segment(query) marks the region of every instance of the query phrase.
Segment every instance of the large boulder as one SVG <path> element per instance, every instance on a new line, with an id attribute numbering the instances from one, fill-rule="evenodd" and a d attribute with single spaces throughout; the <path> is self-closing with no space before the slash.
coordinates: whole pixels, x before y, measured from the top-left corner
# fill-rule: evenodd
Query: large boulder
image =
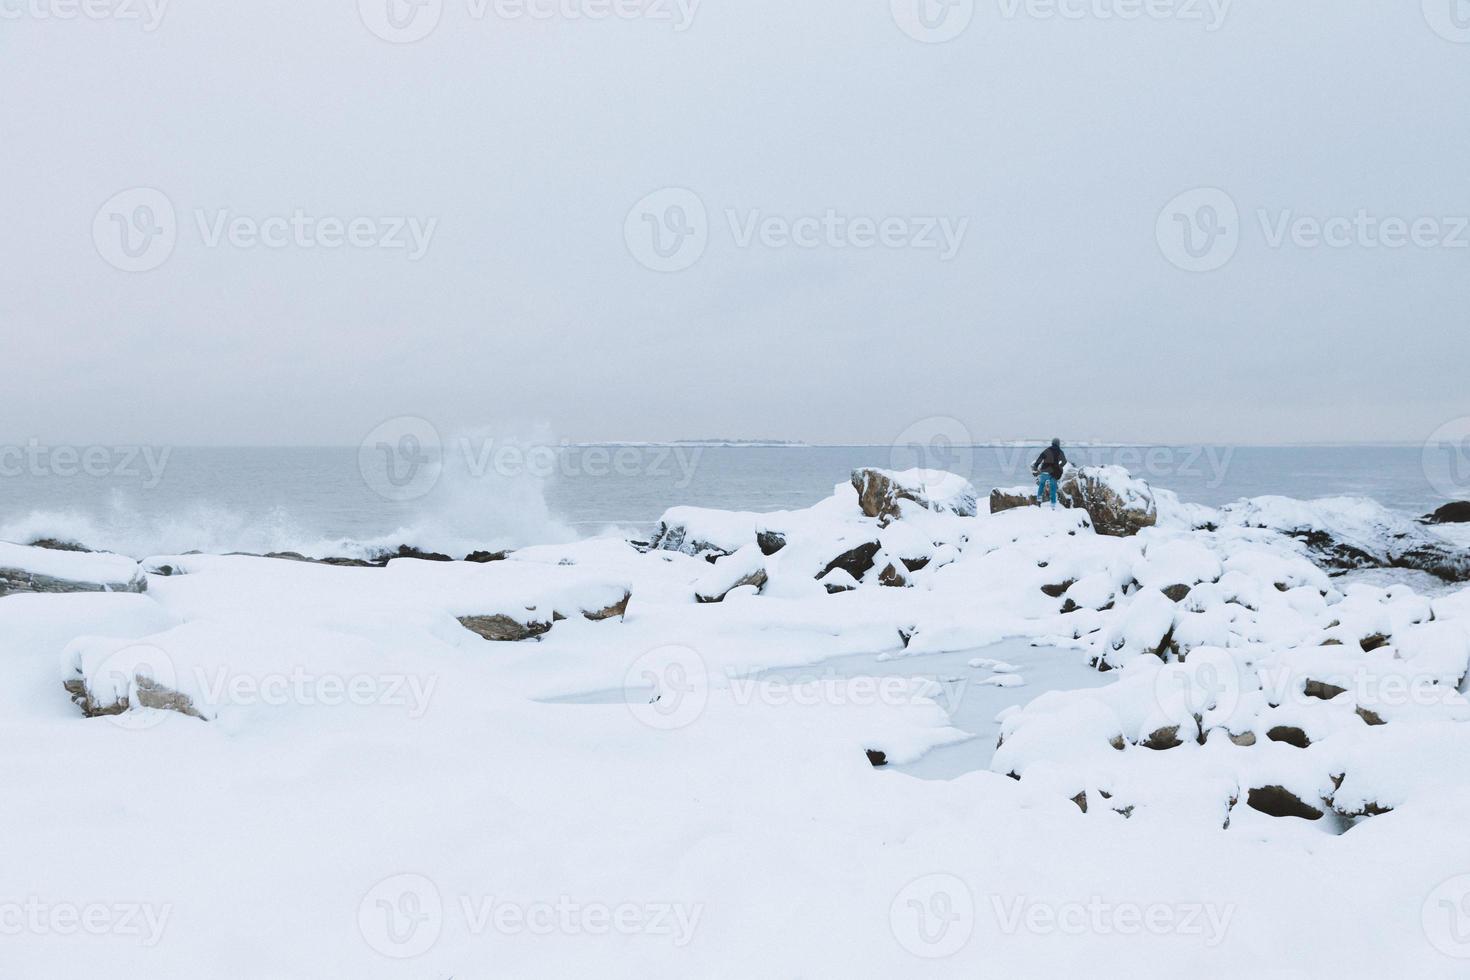
<path id="1" fill-rule="evenodd" d="M 1086 510 L 1097 533 L 1117 537 L 1131 536 L 1158 523 L 1158 508 L 1152 488 L 1144 481 L 1132 477 L 1125 468 L 1114 466 L 1092 466 L 1077 468 L 1068 466 L 1058 484 L 1058 502 L 1061 507 Z M 1036 490 L 1023 487 L 993 490 L 990 497 L 991 514 L 1027 506 L 1036 506 L 1038 502 Z"/>
<path id="2" fill-rule="evenodd" d="M 901 516 L 900 501 L 908 500 L 927 510 L 972 518 L 977 512 L 977 495 L 973 486 L 961 476 L 943 471 L 917 469 L 893 471 L 870 468 L 861 468 L 853 471 L 851 481 L 858 494 L 863 514 L 886 523 Z"/>
<path id="3" fill-rule="evenodd" d="M 1087 512 L 1097 533 L 1109 536 L 1122 537 L 1134 535 L 1144 528 L 1157 524 L 1157 507 L 1152 490 L 1146 482 L 1132 477 L 1125 468 L 1118 466 L 1089 466 L 1078 468 L 1067 467 L 1059 484 L 1058 498 L 1065 506 L 1082 509 Z"/>
<path id="4" fill-rule="evenodd" d="M 138 561 L 117 555 L 18 545 L 0 542 L 0 596 L 15 593 L 125 592 L 141 593 L 147 590 L 147 581 Z"/>

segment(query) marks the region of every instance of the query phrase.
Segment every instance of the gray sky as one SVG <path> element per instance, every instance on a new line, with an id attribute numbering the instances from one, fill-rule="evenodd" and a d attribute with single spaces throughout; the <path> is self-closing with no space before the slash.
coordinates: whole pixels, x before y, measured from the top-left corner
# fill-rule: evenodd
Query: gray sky
<path id="1" fill-rule="evenodd" d="M 1056 433 L 1075 439 L 1266 442 L 1422 439 L 1467 408 L 1470 175 L 1470 17 L 1456 22 L 1454 0 L 1237 0 L 973 0 L 799 0 L 535 0 L 333 0 L 171 0 L 157 15 L 140 0 L 86 0 L 97 18 L 58 19 L 82 0 L 0 0 L 0 168 L 7 185 L 0 251 L 0 321 L 7 369 L 4 441 L 353 444 L 388 417 L 414 414 L 441 427 L 546 422 L 566 438 L 760 437 L 885 443 L 926 418 L 953 419 L 977 439 Z M 1298 219 L 1341 219 L 1324 245 Z"/>

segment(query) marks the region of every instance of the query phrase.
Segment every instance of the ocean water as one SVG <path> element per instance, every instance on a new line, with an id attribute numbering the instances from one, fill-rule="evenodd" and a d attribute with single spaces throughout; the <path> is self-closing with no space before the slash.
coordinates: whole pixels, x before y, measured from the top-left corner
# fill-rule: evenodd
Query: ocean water
<path id="1" fill-rule="evenodd" d="M 824 497 L 856 467 L 929 465 L 966 475 L 983 495 L 994 487 L 1028 484 L 1036 446 L 610 446 L 449 443 L 431 452 L 403 440 L 363 447 L 111 449 L 59 455 L 29 446 L 29 457 L 0 456 L 0 540 L 23 541 L 49 535 L 138 556 L 197 550 L 213 552 L 295 550 L 311 554 L 357 554 L 405 543 L 452 553 L 574 538 L 614 529 L 645 534 L 666 508 L 680 504 L 759 511 L 805 507 Z M 1255 495 L 1367 497 L 1414 516 L 1470 491 L 1459 473 L 1418 447 L 1069 447 L 1075 463 L 1117 463 L 1188 501 L 1216 505 Z"/>

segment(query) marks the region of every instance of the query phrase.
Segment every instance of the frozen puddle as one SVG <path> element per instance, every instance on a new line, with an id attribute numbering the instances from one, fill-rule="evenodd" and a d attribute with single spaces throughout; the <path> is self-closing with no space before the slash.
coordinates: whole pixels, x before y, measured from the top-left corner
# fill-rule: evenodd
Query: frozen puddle
<path id="1" fill-rule="evenodd" d="M 1001 729 L 995 717 L 1007 707 L 1023 705 L 1048 691 L 1098 687 L 1109 682 L 1109 675 L 1087 668 L 1079 651 L 1033 646 L 1026 639 L 1011 639 L 987 647 L 961 651 L 909 655 L 861 654 L 828 659 L 815 664 L 767 669 L 748 675 L 748 680 L 777 682 L 789 686 L 859 677 L 920 677 L 938 682 L 943 692 L 935 698 L 950 714 L 951 725 L 973 735 L 970 739 L 931 750 L 915 762 L 889 767 L 925 779 L 946 779 L 988 767 Z M 598 705 L 647 702 L 655 692 L 651 686 L 601 690 L 544 699 L 544 703 Z"/>
<path id="2" fill-rule="evenodd" d="M 864 654 L 830 659 L 814 665 L 770 669 L 753 675 L 756 679 L 795 684 L 841 677 L 921 677 L 938 682 L 944 691 L 937 699 L 949 712 L 952 725 L 975 736 L 970 739 L 931 750 L 915 762 L 889 767 L 925 779 L 948 779 L 989 766 L 1001 728 L 995 716 L 1008 707 L 1023 705 L 1048 691 L 1098 687 L 1110 682 L 1108 675 L 1087 667 L 1079 651 L 1031 646 L 1028 639 L 1011 639 L 983 648 L 961 651 L 895 656 L 891 654 Z M 969 666 L 976 660 L 994 662 L 1013 670 Z"/>

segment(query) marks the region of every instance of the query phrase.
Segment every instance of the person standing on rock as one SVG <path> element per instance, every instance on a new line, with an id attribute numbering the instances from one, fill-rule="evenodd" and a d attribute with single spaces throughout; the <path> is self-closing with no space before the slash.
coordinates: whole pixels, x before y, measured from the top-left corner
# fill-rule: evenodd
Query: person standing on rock
<path id="1" fill-rule="evenodd" d="M 1068 460 L 1061 448 L 1060 439 L 1053 438 L 1049 447 L 1043 450 L 1032 465 L 1032 473 L 1039 478 L 1037 498 L 1039 503 L 1044 502 L 1049 486 L 1052 508 L 1056 509 L 1058 496 L 1058 484 Z"/>

